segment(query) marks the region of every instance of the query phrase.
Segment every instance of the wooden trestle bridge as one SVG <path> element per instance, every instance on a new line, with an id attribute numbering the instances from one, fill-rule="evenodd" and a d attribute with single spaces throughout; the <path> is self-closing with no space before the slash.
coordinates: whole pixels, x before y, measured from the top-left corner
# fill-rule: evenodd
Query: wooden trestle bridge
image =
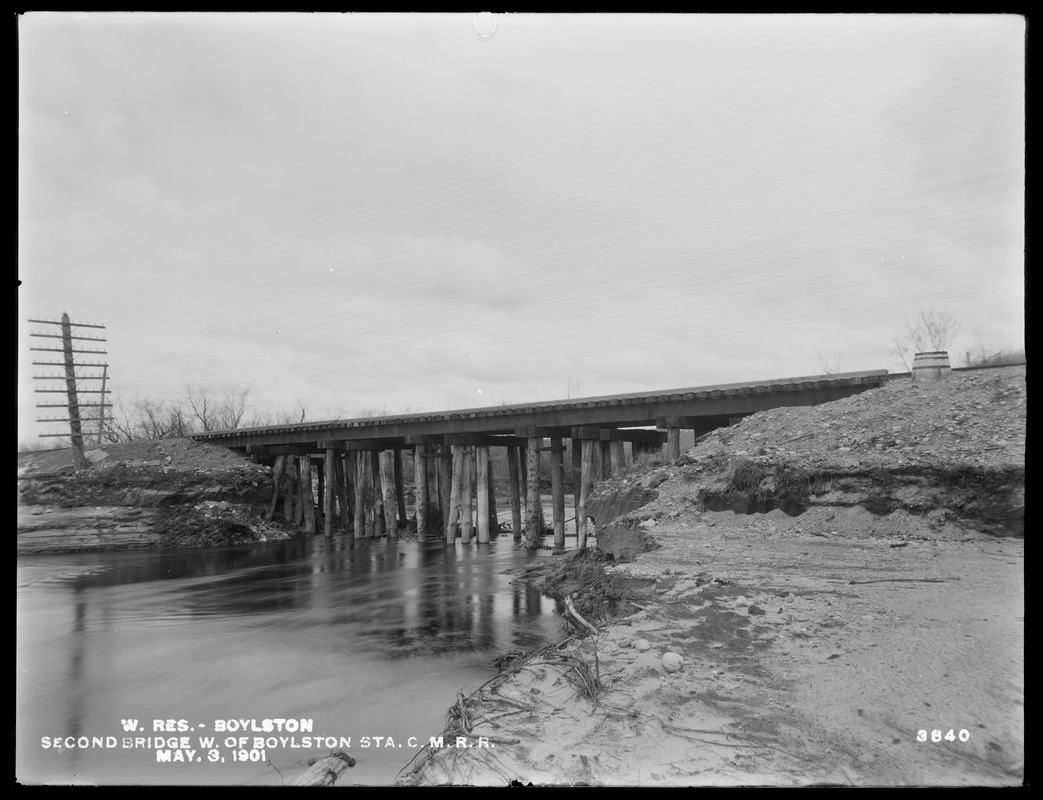
<path id="1" fill-rule="evenodd" d="M 477 542 L 488 542 L 497 525 L 489 449 L 506 447 L 514 538 L 521 538 L 523 506 L 525 545 L 534 549 L 546 528 L 539 490 L 540 460 L 547 452 L 550 462 L 554 548 L 565 547 L 564 453 L 571 450 L 571 467 L 580 478 L 573 503 L 578 547 L 585 547 L 588 528 L 586 501 L 594 480 L 609 477 L 621 469 L 629 451 L 630 458 L 666 447 L 667 459 L 679 458 L 681 429 L 693 430 L 697 436 L 756 412 L 782 406 L 807 406 L 836 400 L 885 384 L 887 369 L 460 410 L 282 425 L 198 433 L 192 438 L 231 447 L 273 466 L 273 492 L 269 518 L 281 500 L 285 514 L 310 532 L 317 532 L 312 467 L 317 466 L 318 503 L 325 535 L 352 530 L 355 539 L 396 534 L 407 521 L 403 484 L 403 452 L 413 455 L 417 539 L 423 541 L 434 536 L 469 543 L 477 527 Z M 473 484 L 477 498 L 477 526 L 471 516 Z"/>

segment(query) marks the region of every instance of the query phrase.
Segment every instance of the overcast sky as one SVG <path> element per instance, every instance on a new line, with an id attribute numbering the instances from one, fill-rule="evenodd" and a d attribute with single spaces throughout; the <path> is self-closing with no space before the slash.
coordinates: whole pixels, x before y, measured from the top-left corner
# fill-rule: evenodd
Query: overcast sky
<path id="1" fill-rule="evenodd" d="M 107 363 L 116 397 L 177 398 L 189 384 L 249 392 L 254 411 L 290 410 L 303 400 L 310 420 L 355 415 L 370 409 L 425 411 L 819 374 L 823 357 L 841 370 L 900 369 L 889 354 L 891 339 L 923 308 L 956 313 L 963 326 L 950 351 L 955 366 L 968 348 L 1022 347 L 1024 322 L 1024 20 L 1018 16 L 698 15 L 249 14 L 29 13 L 19 20 L 19 439 L 61 427 L 37 425 L 32 360 L 36 317 L 103 324 Z"/>

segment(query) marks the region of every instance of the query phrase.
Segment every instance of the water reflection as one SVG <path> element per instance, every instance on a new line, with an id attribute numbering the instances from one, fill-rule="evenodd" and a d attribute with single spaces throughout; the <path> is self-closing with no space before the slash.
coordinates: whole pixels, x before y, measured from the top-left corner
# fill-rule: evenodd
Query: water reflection
<path id="1" fill-rule="evenodd" d="M 29 781 L 54 779 L 57 774 L 92 775 L 97 782 L 218 783 L 271 782 L 271 771 L 245 765 L 219 771 L 164 769 L 160 781 L 148 763 L 128 772 L 126 753 L 83 750 L 39 752 L 40 735 L 110 735 L 119 719 L 130 714 L 144 719 L 215 714 L 265 716 L 323 715 L 332 734 L 369 725 L 403 729 L 408 736 L 434 733 L 456 687 L 490 677 L 492 654 L 546 644 L 560 634 L 556 603 L 502 573 L 544 556 L 503 540 L 484 546 L 317 538 L 196 552 L 147 552 L 38 557 L 19 562 L 18 655 L 18 777 Z M 389 781 L 400 764 L 394 752 L 371 758 L 369 781 Z M 367 781 L 364 768 L 352 780 Z"/>

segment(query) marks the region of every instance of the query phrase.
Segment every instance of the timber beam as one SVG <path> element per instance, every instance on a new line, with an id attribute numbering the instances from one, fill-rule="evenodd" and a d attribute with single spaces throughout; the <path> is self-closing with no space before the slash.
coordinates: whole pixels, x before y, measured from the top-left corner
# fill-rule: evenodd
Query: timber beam
<path id="1" fill-rule="evenodd" d="M 292 455 L 304 455 L 321 456 L 320 451 L 325 449 L 320 447 L 316 444 L 297 444 L 275 445 L 246 445 L 247 453 L 252 455 L 255 454 L 265 456 Z"/>
<path id="2" fill-rule="evenodd" d="M 535 438 L 550 438 L 569 437 L 571 428 L 564 426 L 529 426 L 515 429 L 516 436 L 522 439 Z"/>
<path id="3" fill-rule="evenodd" d="M 721 427 L 729 424 L 730 417 L 735 415 L 709 415 L 701 416 L 656 417 L 656 428 L 663 430 L 673 427 L 688 429 L 705 429 L 713 427 Z"/>
<path id="4" fill-rule="evenodd" d="M 364 451 L 379 452 L 387 450 L 394 450 L 403 449 L 404 445 L 401 438 L 396 438 L 392 439 L 378 439 L 359 441 L 354 440 L 345 442 L 345 449 L 356 451 Z"/>
<path id="5" fill-rule="evenodd" d="M 525 446 L 526 440 L 520 437 L 507 435 L 501 436 L 482 434 L 449 434 L 444 437 L 446 444 L 453 445 L 471 446 L 492 447 Z"/>
<path id="6" fill-rule="evenodd" d="M 600 440 L 601 429 L 594 427 L 575 427 L 570 429 L 569 437 L 573 439 L 586 440 Z"/>
<path id="7" fill-rule="evenodd" d="M 666 439 L 666 433 L 659 431 L 639 430 L 600 429 L 600 441 L 639 442 L 661 444 L 665 443 Z"/>
<path id="8" fill-rule="evenodd" d="M 440 445 L 444 444 L 444 436 L 440 435 L 414 434 L 406 434 L 404 437 L 404 443 L 407 445 Z"/>

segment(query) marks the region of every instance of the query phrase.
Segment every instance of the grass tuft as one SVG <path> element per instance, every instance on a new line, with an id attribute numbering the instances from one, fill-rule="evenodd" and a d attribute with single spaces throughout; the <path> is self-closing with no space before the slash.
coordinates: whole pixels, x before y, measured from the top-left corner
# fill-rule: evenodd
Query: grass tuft
<path id="1" fill-rule="evenodd" d="M 731 465 L 725 479 L 729 492 L 742 493 L 750 493 L 756 491 L 760 484 L 769 473 L 765 468 L 755 462 L 745 459 L 737 459 Z"/>

